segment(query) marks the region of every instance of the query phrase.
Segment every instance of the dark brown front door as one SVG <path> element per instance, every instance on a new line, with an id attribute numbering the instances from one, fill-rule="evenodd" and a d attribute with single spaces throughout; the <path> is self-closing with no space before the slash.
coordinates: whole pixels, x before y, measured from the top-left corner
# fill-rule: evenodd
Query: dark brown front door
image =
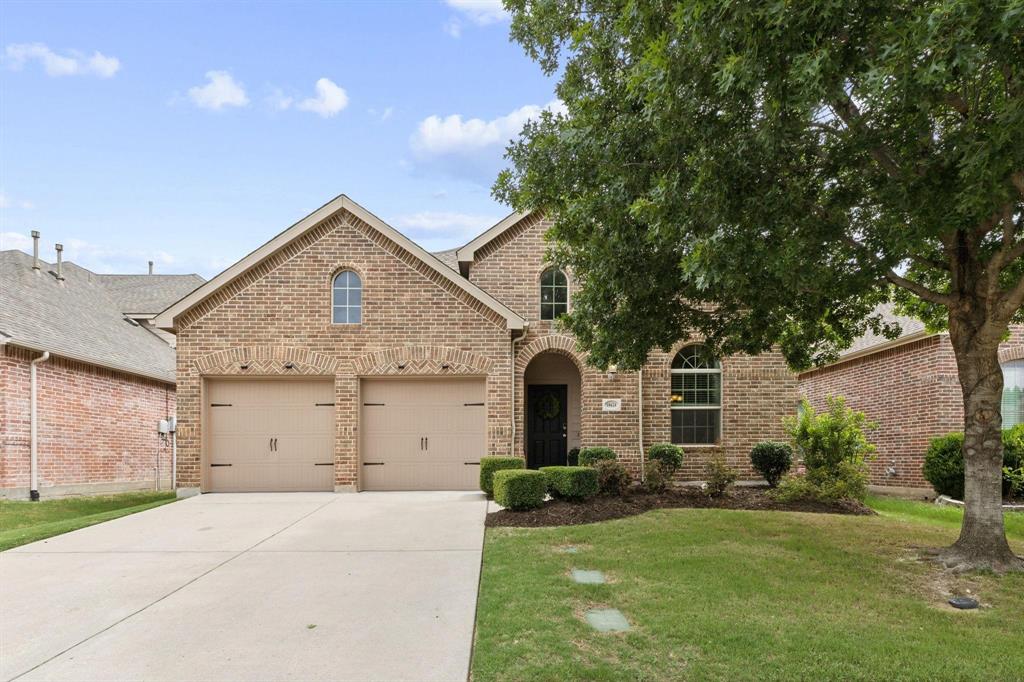
<path id="1" fill-rule="evenodd" d="M 527 434 L 528 440 L 527 463 L 529 468 L 567 464 L 567 385 L 530 385 L 527 391 Z"/>

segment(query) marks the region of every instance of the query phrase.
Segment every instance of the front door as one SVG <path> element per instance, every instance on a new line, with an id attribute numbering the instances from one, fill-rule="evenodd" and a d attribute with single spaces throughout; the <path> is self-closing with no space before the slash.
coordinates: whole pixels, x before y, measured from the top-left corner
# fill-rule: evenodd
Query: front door
<path id="1" fill-rule="evenodd" d="M 534 469 L 545 466 L 567 465 L 567 385 L 530 385 L 527 394 L 527 430 L 528 444 L 527 459 L 528 467 Z"/>

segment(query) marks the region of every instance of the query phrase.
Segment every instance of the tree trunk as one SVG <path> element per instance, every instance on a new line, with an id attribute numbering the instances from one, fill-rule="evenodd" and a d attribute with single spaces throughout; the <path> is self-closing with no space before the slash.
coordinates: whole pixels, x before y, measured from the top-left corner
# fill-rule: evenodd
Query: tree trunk
<path id="1" fill-rule="evenodd" d="M 1004 379 L 998 357 L 999 336 L 984 331 L 984 326 L 950 315 L 950 337 L 954 348 L 964 403 L 964 419 L 965 511 L 960 535 L 955 544 L 940 553 L 940 559 L 948 566 L 999 571 L 1024 570 L 1024 560 L 1013 555 L 1005 535 L 1002 507 L 1002 449 L 1000 404 Z"/>

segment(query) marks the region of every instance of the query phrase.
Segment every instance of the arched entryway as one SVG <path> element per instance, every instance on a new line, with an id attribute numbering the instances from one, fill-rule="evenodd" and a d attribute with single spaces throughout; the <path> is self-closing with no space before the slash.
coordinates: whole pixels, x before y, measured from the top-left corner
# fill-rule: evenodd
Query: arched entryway
<path id="1" fill-rule="evenodd" d="M 580 445 L 581 415 L 581 375 L 575 363 L 563 353 L 544 351 L 532 358 L 526 368 L 524 375 L 525 454 L 529 468 L 566 464 L 568 452 Z"/>

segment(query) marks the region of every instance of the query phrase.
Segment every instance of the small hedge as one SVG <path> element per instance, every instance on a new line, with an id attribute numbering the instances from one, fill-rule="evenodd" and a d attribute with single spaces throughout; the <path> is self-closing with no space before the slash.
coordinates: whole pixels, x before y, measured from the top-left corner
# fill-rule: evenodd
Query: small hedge
<path id="1" fill-rule="evenodd" d="M 491 456 L 487 457 L 482 457 L 480 461 L 480 488 L 488 497 L 492 497 L 494 493 L 493 481 L 493 477 L 496 472 L 500 470 L 519 469 L 525 469 L 525 460 L 519 457 L 499 456 Z"/>
<path id="2" fill-rule="evenodd" d="M 962 451 L 964 438 L 963 433 L 951 433 L 932 440 L 926 453 L 923 468 L 924 478 L 930 482 L 937 493 L 960 500 L 964 500 L 964 463 Z M 1004 474 L 1003 479 L 1003 496 L 1009 496 L 1013 487 L 1013 477 L 1005 475 L 1005 470 L 1013 471 L 1024 465 L 1024 425 L 1018 425 L 1002 432 Z"/>
<path id="3" fill-rule="evenodd" d="M 575 501 L 582 501 L 594 496 L 599 492 L 598 475 L 597 470 L 591 467 L 571 466 L 550 466 L 539 469 L 544 475 L 549 493 L 556 498 Z"/>
<path id="4" fill-rule="evenodd" d="M 507 469 L 494 472 L 494 498 L 497 503 L 506 508 L 517 511 L 532 509 L 542 505 L 546 492 L 546 477 L 542 472 L 534 470 L 512 469 Z"/>
<path id="5" fill-rule="evenodd" d="M 669 478 L 682 466 L 684 451 L 680 446 L 669 443 L 656 443 L 649 448 L 647 457 L 649 461 L 656 461 L 661 462 L 662 467 Z"/>
<path id="6" fill-rule="evenodd" d="M 591 466 L 596 462 L 602 460 L 616 460 L 617 456 L 614 450 L 608 447 L 584 447 L 579 452 L 578 458 L 580 466 Z"/>
<path id="7" fill-rule="evenodd" d="M 785 443 L 769 441 L 756 443 L 750 454 L 750 460 L 753 468 L 763 476 L 770 487 L 774 488 L 791 467 L 793 452 L 791 447 Z"/>

